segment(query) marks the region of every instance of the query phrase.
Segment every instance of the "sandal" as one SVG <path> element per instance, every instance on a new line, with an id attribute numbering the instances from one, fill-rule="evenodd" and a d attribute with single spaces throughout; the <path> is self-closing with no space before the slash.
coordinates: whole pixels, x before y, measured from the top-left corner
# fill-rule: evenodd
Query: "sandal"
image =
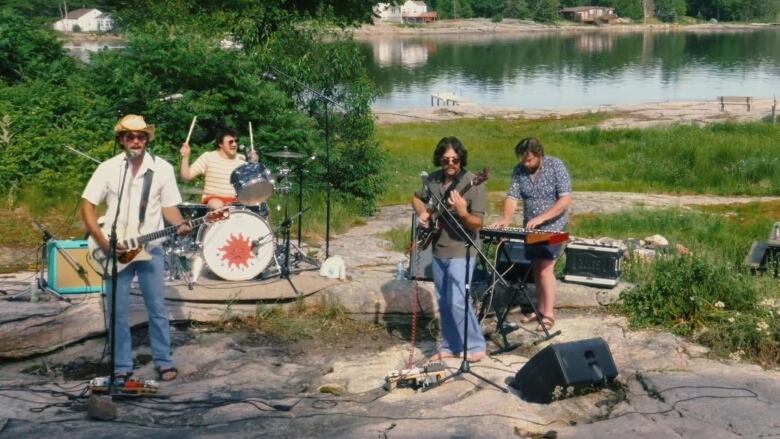
<path id="1" fill-rule="evenodd" d="M 157 369 L 158 376 L 161 381 L 172 381 L 176 379 L 178 375 L 178 371 L 175 367 L 171 367 L 163 368 L 158 367 Z"/>
<path id="2" fill-rule="evenodd" d="M 546 316 L 545 315 L 542 319 L 542 323 L 537 326 L 536 331 L 539 332 L 544 332 L 546 328 L 548 331 L 553 328 L 555 324 L 555 322 L 554 318 Z"/>
<path id="3" fill-rule="evenodd" d="M 519 320 L 521 323 L 525 324 L 530 323 L 536 321 L 536 313 L 532 312 L 530 314 L 526 314 L 522 316 Z"/>

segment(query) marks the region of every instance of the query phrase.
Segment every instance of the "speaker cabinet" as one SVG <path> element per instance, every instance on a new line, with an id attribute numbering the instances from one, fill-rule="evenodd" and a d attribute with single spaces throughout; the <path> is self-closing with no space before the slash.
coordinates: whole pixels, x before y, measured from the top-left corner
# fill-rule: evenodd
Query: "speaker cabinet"
<path id="1" fill-rule="evenodd" d="M 103 292 L 102 277 L 91 268 L 87 260 L 88 247 L 86 240 L 50 240 L 47 244 L 48 272 L 47 287 L 59 294 L 77 294 Z"/>
<path id="2" fill-rule="evenodd" d="M 614 380 L 618 373 L 607 343 L 600 337 L 585 340 L 549 345 L 534 356 L 517 372 L 512 386 L 518 390 L 522 399 L 529 402 L 546 404 L 556 400 L 563 399 L 601 388 Z"/>

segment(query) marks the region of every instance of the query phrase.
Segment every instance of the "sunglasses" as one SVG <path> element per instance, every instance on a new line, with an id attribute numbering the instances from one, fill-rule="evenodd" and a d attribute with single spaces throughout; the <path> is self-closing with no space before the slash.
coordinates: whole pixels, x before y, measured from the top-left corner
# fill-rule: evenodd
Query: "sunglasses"
<path id="1" fill-rule="evenodd" d="M 144 134 L 127 134 L 124 136 L 124 140 L 127 141 L 131 142 L 136 140 L 143 141 L 147 141 L 148 137 Z"/>
<path id="2" fill-rule="evenodd" d="M 460 158 L 456 157 L 442 157 L 441 162 L 443 164 L 451 164 L 456 165 L 460 163 Z"/>

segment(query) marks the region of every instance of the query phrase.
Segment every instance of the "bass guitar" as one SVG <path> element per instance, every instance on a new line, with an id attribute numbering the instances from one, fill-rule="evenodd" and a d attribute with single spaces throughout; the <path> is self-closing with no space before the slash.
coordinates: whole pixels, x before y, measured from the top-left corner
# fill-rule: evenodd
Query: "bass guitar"
<path id="1" fill-rule="evenodd" d="M 425 250 L 432 242 L 435 236 L 439 234 L 444 226 L 442 220 L 441 222 L 438 208 L 434 208 L 431 212 L 431 215 L 426 225 L 417 224 L 415 234 L 415 245 L 418 250 Z M 462 196 L 467 193 L 472 187 L 477 186 L 488 180 L 488 169 L 485 168 L 464 186 L 460 192 Z M 458 183 L 454 181 L 442 197 L 444 203 Z"/>
<path id="2" fill-rule="evenodd" d="M 136 236 L 126 234 L 118 236 L 118 242 L 128 250 L 117 257 L 117 272 L 123 271 L 131 262 L 151 260 L 152 256 L 145 250 L 145 246 L 148 242 L 168 236 L 176 233 L 178 226 L 171 226 L 148 234 Z M 101 249 L 94 237 L 90 236 L 88 240 L 88 247 L 87 260 L 90 266 L 100 275 L 111 274 L 111 257 Z M 227 219 L 229 215 L 229 206 L 213 211 L 202 217 L 187 221 L 193 229 L 203 224 L 210 224 Z M 104 225 L 102 231 L 105 237 L 109 240 L 110 225 Z"/>

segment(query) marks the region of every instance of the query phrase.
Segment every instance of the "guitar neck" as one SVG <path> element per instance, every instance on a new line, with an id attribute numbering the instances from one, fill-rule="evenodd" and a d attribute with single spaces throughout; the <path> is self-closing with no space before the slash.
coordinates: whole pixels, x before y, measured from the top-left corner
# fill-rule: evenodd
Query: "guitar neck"
<path id="1" fill-rule="evenodd" d="M 135 239 L 140 246 L 148 242 L 174 234 L 178 228 L 178 226 L 170 226 L 163 229 L 135 238 Z M 202 217 L 197 219 L 188 221 L 191 227 L 195 228 L 203 223 L 206 219 L 206 217 Z"/>

